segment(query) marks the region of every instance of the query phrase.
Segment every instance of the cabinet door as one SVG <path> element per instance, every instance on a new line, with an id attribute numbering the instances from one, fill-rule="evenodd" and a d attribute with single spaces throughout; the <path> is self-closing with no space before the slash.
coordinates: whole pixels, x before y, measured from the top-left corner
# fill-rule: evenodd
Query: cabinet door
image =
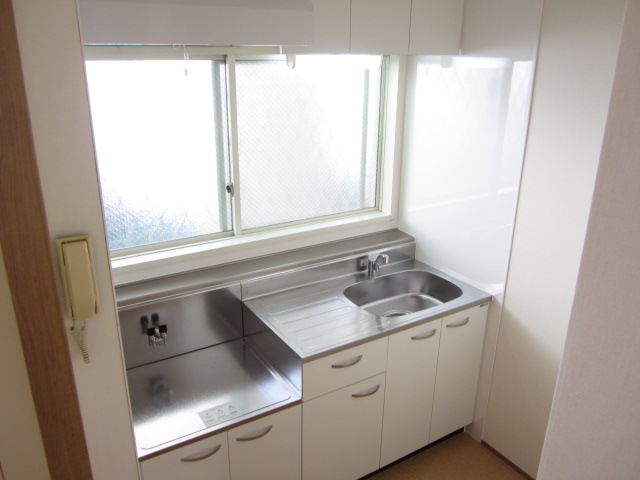
<path id="1" fill-rule="evenodd" d="M 351 0 L 351 53 L 386 54 L 404 54 L 408 53 L 411 9 L 411 0 Z"/>
<path id="2" fill-rule="evenodd" d="M 440 337 L 441 319 L 438 319 L 389 336 L 388 368 L 387 366 L 381 456 L 381 466 L 384 466 L 428 444 L 438 355 Z"/>
<path id="3" fill-rule="evenodd" d="M 461 35 L 464 0 L 412 0 L 411 15 L 411 26 L 409 46 L 409 54 L 454 55 L 459 54 Z"/>
<path id="4" fill-rule="evenodd" d="M 229 461 L 227 443 L 227 433 L 224 432 L 152 458 L 141 462 L 142 480 L 173 480 L 178 479 L 201 480 L 229 480 Z"/>
<path id="5" fill-rule="evenodd" d="M 303 404 L 303 480 L 355 480 L 379 468 L 380 449 L 385 382 L 385 374 L 381 374 L 304 403 Z"/>
<path id="6" fill-rule="evenodd" d="M 483 305 L 450 315 L 443 318 L 434 399 L 430 436 L 430 443 L 472 422 L 473 416 L 478 378 L 483 345 L 487 310 L 487 305 Z"/>
<path id="7" fill-rule="evenodd" d="M 350 43 L 350 36 L 351 0 L 312 0 L 314 15 L 314 41 L 312 46 L 282 46 L 283 53 L 304 54 L 314 53 L 327 54 L 345 54 L 349 53 Z"/>
<path id="8" fill-rule="evenodd" d="M 301 406 L 297 405 L 232 429 L 228 431 L 231 480 L 300 480 L 301 476 Z"/>
<path id="9" fill-rule="evenodd" d="M 315 35 L 314 44 L 311 50 L 314 52 L 325 53 L 349 53 L 350 31 L 350 0 L 313 0 L 313 4 L 315 21 Z"/>

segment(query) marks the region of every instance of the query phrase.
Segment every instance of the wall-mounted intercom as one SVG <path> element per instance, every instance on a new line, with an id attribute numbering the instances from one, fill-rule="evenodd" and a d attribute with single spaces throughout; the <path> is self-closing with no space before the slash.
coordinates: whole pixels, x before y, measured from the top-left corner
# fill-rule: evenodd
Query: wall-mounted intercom
<path id="1" fill-rule="evenodd" d="M 88 235 L 75 236 L 57 239 L 56 243 L 67 316 L 74 321 L 71 331 L 82 352 L 85 363 L 89 363 L 89 356 L 87 344 L 87 336 L 85 320 L 94 316 L 99 312 L 99 300 L 90 239 Z M 81 321 L 80 325 L 75 323 Z"/>

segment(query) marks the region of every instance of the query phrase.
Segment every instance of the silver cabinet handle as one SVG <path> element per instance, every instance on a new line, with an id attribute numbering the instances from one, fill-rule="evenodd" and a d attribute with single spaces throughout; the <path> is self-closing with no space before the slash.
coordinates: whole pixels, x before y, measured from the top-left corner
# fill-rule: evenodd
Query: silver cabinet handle
<path id="1" fill-rule="evenodd" d="M 367 390 L 360 392 L 351 394 L 353 398 L 360 398 L 370 396 L 374 394 L 380 389 L 381 385 L 379 384 Z"/>
<path id="2" fill-rule="evenodd" d="M 181 462 L 195 462 L 203 460 L 210 457 L 220 450 L 222 444 L 219 444 L 206 451 L 189 456 L 180 458 Z"/>
<path id="3" fill-rule="evenodd" d="M 436 334 L 437 330 L 438 329 L 432 329 L 432 330 L 422 335 L 418 335 L 414 336 L 411 337 L 411 340 L 422 340 L 427 339 L 432 337 Z"/>
<path id="4" fill-rule="evenodd" d="M 266 435 L 272 430 L 273 426 L 274 425 L 268 425 L 268 426 L 258 433 L 247 436 L 239 437 L 236 438 L 236 441 L 240 441 L 242 442 L 246 441 L 250 441 L 258 439 Z"/>
<path id="5" fill-rule="evenodd" d="M 354 365 L 361 361 L 363 356 L 361 355 L 360 355 L 350 360 L 348 360 L 342 363 L 332 364 L 332 368 L 346 368 Z"/>
<path id="6" fill-rule="evenodd" d="M 466 325 L 468 322 L 469 324 L 470 317 L 467 317 L 462 320 L 454 323 L 448 324 L 446 326 L 447 328 L 451 328 L 460 327 Z"/>

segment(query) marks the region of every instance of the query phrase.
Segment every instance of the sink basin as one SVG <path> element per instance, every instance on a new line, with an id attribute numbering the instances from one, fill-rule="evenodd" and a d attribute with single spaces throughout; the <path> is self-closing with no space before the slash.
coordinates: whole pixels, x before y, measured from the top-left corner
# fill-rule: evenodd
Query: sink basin
<path id="1" fill-rule="evenodd" d="M 371 313 L 381 317 L 397 317 L 428 309 L 453 300 L 461 296 L 463 292 L 459 287 L 447 280 L 432 273 L 420 270 L 408 270 L 363 281 L 348 287 L 344 290 L 345 297 L 353 303 Z"/>

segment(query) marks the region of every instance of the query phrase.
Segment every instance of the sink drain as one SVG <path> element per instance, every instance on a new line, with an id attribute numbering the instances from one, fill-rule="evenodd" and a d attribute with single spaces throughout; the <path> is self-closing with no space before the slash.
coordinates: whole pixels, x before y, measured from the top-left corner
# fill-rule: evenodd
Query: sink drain
<path id="1" fill-rule="evenodd" d="M 384 317 L 397 317 L 413 313 L 407 310 L 391 310 L 381 315 Z"/>

